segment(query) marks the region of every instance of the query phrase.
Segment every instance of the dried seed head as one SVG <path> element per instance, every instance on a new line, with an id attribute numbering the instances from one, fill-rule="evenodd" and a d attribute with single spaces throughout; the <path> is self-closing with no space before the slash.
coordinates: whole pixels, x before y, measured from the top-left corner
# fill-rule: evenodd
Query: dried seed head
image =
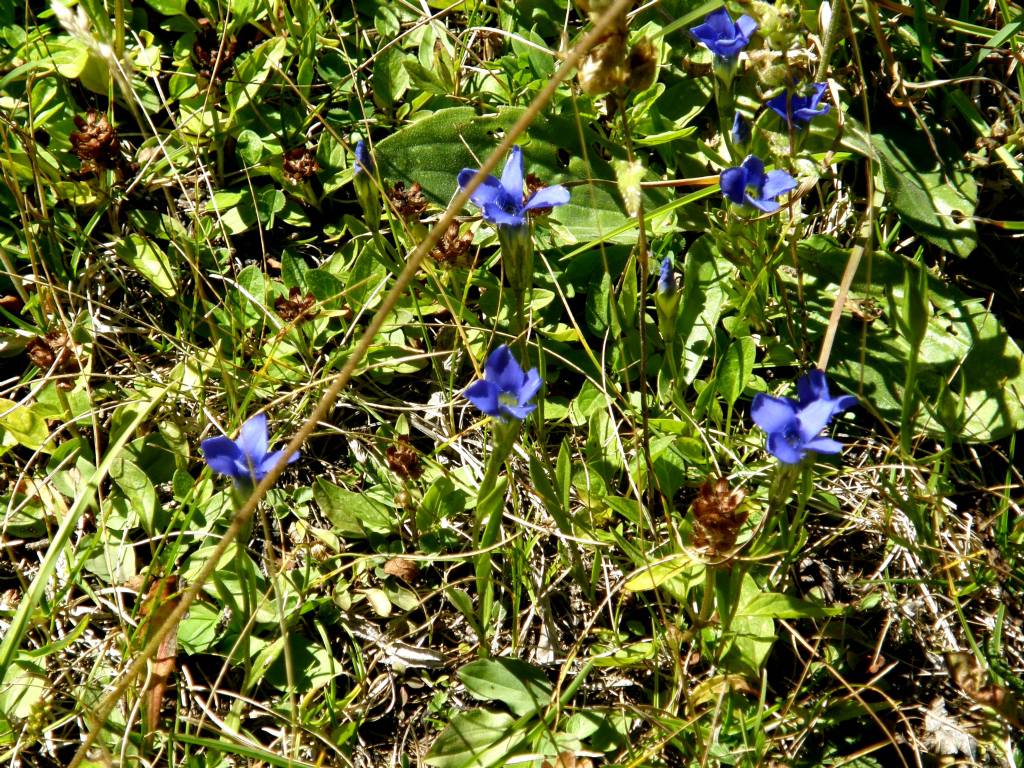
<path id="1" fill-rule="evenodd" d="M 448 267 L 464 267 L 469 266 L 468 252 L 474 238 L 471 233 L 460 234 L 460 227 L 458 223 L 452 223 L 443 235 L 431 253 L 432 258 L 441 264 Z"/>
<path id="2" fill-rule="evenodd" d="M 311 292 L 302 296 L 299 287 L 291 287 L 288 298 L 280 297 L 275 301 L 275 309 L 283 320 L 290 323 L 300 324 L 314 317 L 316 313 L 315 305 L 317 301 Z"/>
<path id="3" fill-rule="evenodd" d="M 542 764 L 542 768 L 593 768 L 593 762 L 588 758 L 577 758 L 575 754 L 569 751 L 563 751 L 555 758 L 553 762 L 545 760 Z"/>
<path id="4" fill-rule="evenodd" d="M 386 457 L 389 467 L 396 475 L 405 480 L 414 480 L 421 476 L 423 470 L 418 452 L 413 447 L 408 437 L 400 436 L 397 442 L 387 448 Z"/>
<path id="5" fill-rule="evenodd" d="M 414 219 L 419 217 L 427 206 L 427 201 L 422 192 L 420 184 L 416 181 L 407 191 L 403 182 L 399 180 L 388 194 L 395 211 L 404 219 Z"/>
<path id="6" fill-rule="evenodd" d="M 284 153 L 283 158 L 283 171 L 287 180 L 296 185 L 304 182 L 316 174 L 319 170 L 319 166 L 316 160 L 314 150 L 303 146 L 294 148 Z"/>
<path id="7" fill-rule="evenodd" d="M 213 22 L 206 18 L 199 18 L 198 23 L 199 27 L 192 50 L 193 63 L 197 73 L 202 80 L 221 84 L 232 72 L 237 43 L 236 37 L 222 38 Z"/>
<path id="8" fill-rule="evenodd" d="M 73 152 L 85 163 L 94 163 L 101 167 L 113 167 L 121 161 L 120 146 L 116 131 L 110 124 L 105 114 L 90 108 L 84 119 L 77 115 L 73 119 L 78 130 L 71 132 L 70 137 Z"/>
<path id="9" fill-rule="evenodd" d="M 705 548 L 713 555 L 720 554 L 734 547 L 739 530 L 748 517 L 748 512 L 739 508 L 745 495 L 741 489 L 731 490 L 727 478 L 709 479 L 700 488 L 691 508 L 694 516 L 694 543 L 699 547 Z"/>
<path id="10" fill-rule="evenodd" d="M 39 368 L 57 375 L 72 374 L 80 372 L 81 368 L 75 349 L 66 332 L 58 330 L 54 330 L 41 337 L 36 337 L 29 341 L 25 349 L 31 362 Z M 59 379 L 57 385 L 63 389 L 70 389 L 74 386 L 70 377 Z"/>

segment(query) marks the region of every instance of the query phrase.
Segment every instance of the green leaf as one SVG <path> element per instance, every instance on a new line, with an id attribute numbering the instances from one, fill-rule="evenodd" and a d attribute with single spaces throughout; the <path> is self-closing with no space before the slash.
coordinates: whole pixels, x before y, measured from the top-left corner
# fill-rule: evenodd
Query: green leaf
<path id="1" fill-rule="evenodd" d="M 932 307 L 918 357 L 917 388 L 926 410 L 916 419 L 916 427 L 940 438 L 948 431 L 963 440 L 982 442 L 996 440 L 1024 427 L 1024 355 L 983 301 L 969 298 L 956 287 L 928 273 L 927 298 Z M 859 394 L 889 422 L 900 424 L 906 367 L 911 351 L 910 342 L 898 332 L 898 309 L 902 304 L 904 270 L 921 271 L 922 267 L 878 251 L 872 255 L 871 286 L 865 283 L 866 270 L 861 269 L 851 287 L 850 304 L 863 307 L 872 320 L 867 321 L 844 314 L 839 324 L 829 373 L 846 389 Z M 848 253 L 829 238 L 816 236 L 799 244 L 798 254 L 804 270 L 803 289 L 808 308 L 808 337 L 822 338 Z M 880 305 L 876 299 L 888 290 L 890 301 Z M 950 408 L 949 398 L 956 399 L 955 408 Z"/>
<path id="2" fill-rule="evenodd" d="M 314 499 L 339 534 L 365 539 L 367 533 L 387 534 L 393 530 L 395 523 L 394 517 L 385 505 L 364 493 L 358 493 L 346 490 L 320 477 L 315 482 L 313 492 Z"/>
<path id="3" fill-rule="evenodd" d="M 119 241 L 115 247 L 115 252 L 118 256 L 147 280 L 164 296 L 172 298 L 176 295 L 178 281 L 176 271 L 167 255 L 150 240 L 133 232 L 126 238 Z"/>
<path id="4" fill-rule="evenodd" d="M 512 712 L 521 717 L 535 714 L 549 704 L 553 687 L 540 669 L 522 661 L 507 658 L 481 660 L 465 665 L 457 674 L 474 698 L 487 701 L 500 701 L 507 705 Z"/>
<path id="5" fill-rule="evenodd" d="M 518 142 L 523 148 L 525 172 L 537 175 L 546 185 L 572 181 L 570 204 L 554 209 L 542 227 L 548 227 L 562 244 L 597 239 L 630 221 L 615 190 L 615 174 L 605 156 L 626 160 L 625 148 L 603 142 L 593 130 L 566 117 L 547 116 L 533 124 Z M 456 177 L 462 168 L 475 168 L 497 145 L 497 137 L 510 128 L 523 113 L 522 108 L 505 108 L 494 114 L 480 116 L 471 106 L 441 110 L 394 133 L 376 145 L 379 172 L 389 181 L 418 182 L 426 196 L 438 205 L 445 205 L 457 189 Z M 670 200 L 663 190 L 645 192 L 645 206 L 649 211 Z M 610 240 L 635 244 L 636 232 L 628 231 Z M 579 138 L 581 132 L 587 146 L 586 163 Z M 495 173 L 499 176 L 504 163 L 503 158 Z"/>
<path id="6" fill-rule="evenodd" d="M 511 715 L 480 710 L 456 713 L 450 723 L 434 742 L 424 760 L 426 764 L 442 768 L 488 768 L 502 764 L 506 756 L 524 737 L 524 731 L 515 727 L 515 720 Z"/>
<path id="7" fill-rule="evenodd" d="M 406 61 L 416 62 L 396 47 L 391 47 L 379 53 L 374 62 L 372 79 L 374 99 L 383 107 L 391 108 L 398 102 L 408 89 L 411 82 L 410 75 L 406 68 Z"/>
<path id="8" fill-rule="evenodd" d="M 676 327 L 677 338 L 681 341 L 681 378 L 688 384 L 692 383 L 708 355 L 718 322 L 727 299 L 726 288 L 732 273 L 731 266 L 716 253 L 712 239 L 704 235 L 696 241 L 686 254 L 683 291 Z"/>
<path id="9" fill-rule="evenodd" d="M 825 607 L 787 594 L 767 592 L 769 593 L 759 593 L 739 608 L 737 614 L 750 617 L 757 616 L 775 618 L 822 618 L 829 616 L 841 615 L 845 609 L 841 607 Z"/>
<path id="10" fill-rule="evenodd" d="M 34 406 L 18 402 L 4 398 L 0 398 L 0 454 L 4 453 L 4 448 L 19 444 L 31 450 L 41 450 L 47 442 L 49 434 L 45 419 L 36 412 Z M 53 449 L 52 443 L 47 448 L 47 452 Z"/>
<path id="11" fill-rule="evenodd" d="M 158 501 L 156 491 L 150 478 L 134 462 L 118 457 L 111 465 L 110 476 L 130 501 L 134 510 L 141 518 L 144 529 L 151 535 L 156 533 L 154 525 Z"/>
<path id="12" fill-rule="evenodd" d="M 940 167 L 926 135 L 908 121 L 894 121 L 887 133 L 873 134 L 871 139 L 880 163 L 886 194 L 902 217 L 916 232 L 941 248 L 962 257 L 968 256 L 977 246 L 977 235 L 973 218 L 977 202 L 977 186 L 972 176 L 960 166 L 950 164 Z M 944 142 L 939 142 L 939 152 L 952 157 Z M 942 135 L 937 131 L 932 131 L 933 137 Z"/>
<path id="13" fill-rule="evenodd" d="M 753 339 L 747 335 L 733 340 L 726 352 L 716 376 L 718 391 L 730 406 L 734 405 L 736 401 L 742 393 L 752 373 L 756 350 L 756 345 Z"/>

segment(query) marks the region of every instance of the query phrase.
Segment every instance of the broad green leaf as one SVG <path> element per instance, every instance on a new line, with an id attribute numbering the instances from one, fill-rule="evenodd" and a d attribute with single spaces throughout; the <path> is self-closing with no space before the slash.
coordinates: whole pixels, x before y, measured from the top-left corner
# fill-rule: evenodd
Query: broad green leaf
<path id="1" fill-rule="evenodd" d="M 220 612 L 207 603 L 197 601 L 190 606 L 189 610 L 178 626 L 178 640 L 185 654 L 193 654 L 205 652 L 214 646 L 219 637 Z"/>
<path id="2" fill-rule="evenodd" d="M 731 266 L 716 253 L 711 238 L 706 236 L 698 239 L 688 251 L 685 258 L 683 293 L 676 325 L 677 345 L 681 346 L 681 377 L 687 384 L 692 383 L 708 355 L 718 322 L 727 299 L 726 286 L 732 274 Z"/>
<path id="3" fill-rule="evenodd" d="M 178 282 L 176 271 L 167 254 L 150 240 L 139 234 L 133 233 L 126 238 L 121 239 L 114 248 L 118 256 L 147 280 L 164 296 L 172 298 L 176 295 Z"/>
<path id="4" fill-rule="evenodd" d="M 4 398 L 0 398 L 0 446 L 10 446 L 19 444 L 32 450 L 39 450 L 46 444 L 49 434 L 45 419 L 36 412 L 34 406 L 18 402 Z M 53 450 L 51 444 L 48 450 Z M 0 448 L 0 454 L 4 450 Z"/>
<path id="5" fill-rule="evenodd" d="M 726 352 L 716 375 L 718 390 L 729 406 L 733 405 L 742 393 L 752 373 L 756 350 L 756 345 L 753 339 L 747 335 L 733 340 Z"/>
<path id="6" fill-rule="evenodd" d="M 686 576 L 691 578 L 703 572 L 703 566 L 684 553 L 682 553 L 663 560 L 653 563 L 638 570 L 628 578 L 624 586 L 627 591 L 636 592 L 654 589 L 668 581 L 679 576 Z"/>
<path id="7" fill-rule="evenodd" d="M 977 185 L 969 172 L 955 162 L 945 159 L 959 157 L 955 147 L 937 130 L 930 130 L 931 140 L 917 124 L 906 118 L 886 122 L 884 131 L 868 136 L 860 124 L 850 120 L 844 139 L 844 146 L 866 155 L 873 156 L 879 162 L 882 183 L 889 200 L 913 230 L 942 249 L 964 258 L 977 247 L 977 235 L 973 217 L 977 203 Z M 943 160 L 941 165 L 932 146 L 933 141 Z"/>
<path id="8" fill-rule="evenodd" d="M 331 483 L 323 478 L 317 478 L 313 491 L 314 499 L 331 522 L 337 532 L 345 536 L 363 538 L 369 533 L 385 534 L 393 530 L 395 522 L 394 517 L 385 505 L 364 493 L 352 492 Z"/>
<path id="9" fill-rule="evenodd" d="M 845 610 L 841 607 L 824 607 L 788 594 L 768 592 L 758 594 L 741 606 L 737 614 L 750 617 L 755 616 L 774 618 L 823 618 L 827 616 L 840 615 Z"/>
<path id="10" fill-rule="evenodd" d="M 152 535 L 156 533 L 154 525 L 158 501 L 156 491 L 152 482 L 143 470 L 133 462 L 123 458 L 119 457 L 111 464 L 110 475 L 128 499 L 133 509 L 141 518 L 145 530 Z"/>
<path id="11" fill-rule="evenodd" d="M 514 713 L 520 717 L 537 713 L 550 702 L 552 686 L 540 669 L 522 661 L 507 658 L 481 660 L 465 665 L 458 673 L 460 679 L 473 696 L 481 700 L 503 702 Z"/>
<path id="12" fill-rule="evenodd" d="M 960 439 L 982 443 L 998 439 L 1024 427 L 1024 354 L 981 299 L 971 299 L 954 286 L 930 274 L 926 277 L 931 310 L 920 350 L 917 385 L 925 409 L 917 416 L 916 427 L 938 437 L 945 434 L 944 426 Z M 858 394 L 892 424 L 899 424 L 910 344 L 897 330 L 896 308 L 901 307 L 905 271 L 922 269 L 884 252 L 874 252 L 871 264 L 871 285 L 864 284 L 867 270 L 862 266 L 851 287 L 849 306 L 860 307 L 859 318 L 845 312 L 840 321 L 829 372 L 843 388 Z M 798 251 L 803 273 L 803 290 L 808 309 L 808 337 L 822 338 L 848 253 L 829 238 L 817 236 L 801 243 Z"/>
<path id="13" fill-rule="evenodd" d="M 515 719 L 511 715 L 480 710 L 456 713 L 446 728 L 436 739 L 428 752 L 424 762 L 437 768 L 487 768 L 504 764 L 505 757 L 524 737 L 525 731 L 515 728 Z"/>
<path id="14" fill-rule="evenodd" d="M 547 116 L 537 120 L 519 140 L 524 152 L 525 173 L 534 173 L 547 185 L 572 181 L 570 203 L 554 209 L 546 222 L 542 221 L 537 226 L 548 227 L 564 245 L 595 239 L 630 221 L 615 190 L 615 174 L 605 156 L 626 159 L 624 148 L 605 143 L 588 127 L 566 117 Z M 389 181 L 418 182 L 426 196 L 438 205 L 446 205 L 457 189 L 457 175 L 462 168 L 475 168 L 497 145 L 497 137 L 510 128 L 524 111 L 520 108 L 501 109 L 497 114 L 480 115 L 470 106 L 441 110 L 400 130 L 376 145 L 379 172 Z M 670 200 L 666 192 L 656 190 L 644 192 L 645 208 L 652 210 Z M 635 243 L 635 232 L 628 231 L 612 240 L 616 242 Z M 586 163 L 579 138 L 582 132 L 586 145 Z M 504 164 L 503 158 L 494 174 L 499 176 Z"/>

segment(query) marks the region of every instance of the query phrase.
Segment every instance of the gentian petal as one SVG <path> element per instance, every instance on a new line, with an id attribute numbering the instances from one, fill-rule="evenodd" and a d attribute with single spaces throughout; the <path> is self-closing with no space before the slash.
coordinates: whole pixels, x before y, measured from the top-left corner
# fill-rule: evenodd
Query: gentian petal
<path id="1" fill-rule="evenodd" d="M 515 212 L 510 212 L 496 200 L 482 205 L 483 218 L 490 223 L 502 226 L 506 226 L 517 227 L 525 224 L 525 213 L 522 208 Z M 504 190 L 499 194 L 504 195 Z"/>
<path id="2" fill-rule="evenodd" d="M 794 403 L 786 398 L 776 398 L 759 392 L 754 398 L 751 409 L 751 416 L 754 421 L 761 429 L 770 434 L 777 433 L 781 434 L 791 426 L 797 415 L 797 409 Z"/>
<path id="3" fill-rule="evenodd" d="M 484 414 L 492 417 L 499 415 L 499 388 L 491 382 L 486 380 L 478 380 L 468 387 L 464 393 L 467 399 Z"/>
<path id="4" fill-rule="evenodd" d="M 517 145 L 512 147 L 504 168 L 501 179 L 501 185 L 509 196 L 521 206 L 522 205 L 524 176 L 522 149 Z"/>
<path id="5" fill-rule="evenodd" d="M 840 453 L 843 447 L 841 443 L 833 439 L 825 437 L 819 437 L 805 443 L 804 448 L 808 450 L 812 450 L 819 453 L 832 454 Z"/>
<path id="6" fill-rule="evenodd" d="M 788 91 L 784 92 L 774 97 L 766 102 L 766 106 L 774 111 L 779 117 L 788 122 L 790 121 L 789 112 L 789 101 L 790 95 Z"/>
<path id="7" fill-rule="evenodd" d="M 759 190 L 761 198 L 774 199 L 796 188 L 797 182 L 790 174 L 783 170 L 774 170 L 766 174 L 763 185 Z"/>
<path id="8" fill-rule="evenodd" d="M 233 477 L 239 477 L 238 466 L 245 466 L 245 458 L 236 442 L 225 436 L 218 436 L 201 441 L 201 448 L 206 462 L 215 472 Z M 242 474 L 242 478 L 248 474 Z"/>
<path id="9" fill-rule="evenodd" d="M 735 26 L 738 32 L 738 36 L 742 37 L 744 46 L 749 42 L 750 38 L 758 28 L 758 24 L 751 16 L 744 14 L 736 21 Z"/>
<path id="10" fill-rule="evenodd" d="M 533 210 L 537 208 L 549 208 L 566 204 L 570 199 L 570 193 L 568 189 L 560 185 L 554 185 L 537 190 L 529 199 L 523 208 L 526 210 Z"/>
<path id="11" fill-rule="evenodd" d="M 737 204 L 743 204 L 745 199 L 745 192 L 747 177 L 746 171 L 741 167 L 734 167 L 723 170 L 720 175 L 720 185 L 723 196 L 730 201 Z"/>
<path id="12" fill-rule="evenodd" d="M 266 414 L 261 413 L 252 417 L 242 425 L 236 442 L 238 447 L 250 462 L 257 463 L 263 459 L 267 452 L 268 448 L 267 421 Z"/>
<path id="13" fill-rule="evenodd" d="M 768 451 L 777 458 L 784 464 L 798 464 L 802 459 L 804 454 L 804 450 L 802 446 L 794 445 L 790 442 L 780 433 L 770 433 L 768 437 L 767 446 Z"/>
<path id="14" fill-rule="evenodd" d="M 833 414 L 840 413 L 858 405 L 859 401 L 857 397 L 852 395 L 843 395 L 832 399 Z"/>
<path id="15" fill-rule="evenodd" d="M 744 202 L 766 213 L 773 213 L 778 210 L 782 206 L 777 202 L 771 199 L 759 198 L 755 197 L 747 193 L 745 196 Z"/>
<path id="16" fill-rule="evenodd" d="M 512 405 L 501 404 L 500 409 L 503 414 L 510 415 L 517 419 L 522 420 L 526 418 L 531 413 L 536 409 L 536 405 L 532 404 L 520 405 L 516 406 Z"/>
<path id="17" fill-rule="evenodd" d="M 800 409 L 797 416 L 801 440 L 805 443 L 809 442 L 819 436 L 822 431 L 828 424 L 833 414 L 831 401 L 823 400 L 817 400 Z"/>
<path id="18" fill-rule="evenodd" d="M 539 391 L 543 383 L 538 371 L 536 368 L 532 368 L 526 375 L 524 380 L 518 390 L 517 395 L 518 402 L 520 406 L 526 405 Z"/>
<path id="19" fill-rule="evenodd" d="M 273 468 L 274 468 L 284 453 L 283 449 L 271 453 L 265 456 L 254 468 L 254 474 L 257 481 L 262 480 L 265 475 Z M 290 464 L 296 461 L 300 456 L 300 452 L 296 452 L 290 455 L 286 463 Z"/>
<path id="20" fill-rule="evenodd" d="M 752 154 L 747 156 L 741 165 L 746 174 L 746 186 L 754 186 L 760 189 L 765 180 L 765 167 L 763 161 L 755 155 Z"/>
<path id="21" fill-rule="evenodd" d="M 830 398 L 827 380 L 824 372 L 819 369 L 814 369 L 800 378 L 797 383 L 797 391 L 800 405 L 805 406 L 814 400 Z"/>
<path id="22" fill-rule="evenodd" d="M 470 198 L 473 203 L 479 207 L 482 208 L 489 203 L 493 203 L 501 193 L 502 189 L 500 182 L 494 176 L 488 176 L 481 183 L 473 193 Z M 463 169 L 458 176 L 458 182 L 461 188 L 465 188 L 476 174 L 477 171 L 470 169 Z"/>
<path id="23" fill-rule="evenodd" d="M 506 345 L 501 345 L 489 356 L 486 366 L 486 378 L 495 384 L 502 393 L 518 393 L 523 386 L 526 375 Z"/>

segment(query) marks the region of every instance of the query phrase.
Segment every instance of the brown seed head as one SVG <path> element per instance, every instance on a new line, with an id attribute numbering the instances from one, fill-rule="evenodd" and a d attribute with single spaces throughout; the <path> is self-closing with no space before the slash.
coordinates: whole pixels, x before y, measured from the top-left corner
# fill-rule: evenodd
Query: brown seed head
<path id="1" fill-rule="evenodd" d="M 304 182 L 316 174 L 319 169 L 314 150 L 303 146 L 291 149 L 284 153 L 283 160 L 283 171 L 287 180 L 296 185 Z"/>
<path id="2" fill-rule="evenodd" d="M 280 297 L 275 301 L 275 309 L 284 321 L 299 324 L 308 320 L 315 316 L 316 312 L 315 306 L 316 300 L 312 292 L 302 296 L 299 287 L 291 287 L 288 298 Z"/>
<path id="3" fill-rule="evenodd" d="M 59 330 L 54 330 L 41 337 L 36 337 L 29 341 L 25 348 L 31 362 L 39 368 L 57 375 L 72 374 L 79 372 L 81 368 L 75 349 L 66 332 Z M 63 389 L 72 389 L 73 381 L 61 378 L 58 382 L 58 386 Z"/>
<path id="4" fill-rule="evenodd" d="M 418 453 L 412 445 L 408 437 L 400 436 L 397 442 L 389 446 L 386 451 L 386 458 L 390 469 L 400 478 L 408 480 L 415 480 L 421 476 L 423 470 Z"/>
<path id="5" fill-rule="evenodd" d="M 237 40 L 233 37 L 222 38 L 214 23 L 206 18 L 200 18 L 198 22 L 199 30 L 196 35 L 192 51 L 194 64 L 197 74 L 204 80 L 221 84 L 231 73 L 237 45 Z"/>
<path id="6" fill-rule="evenodd" d="M 739 508 L 745 495 L 741 489 L 731 490 L 727 478 L 709 479 L 700 488 L 691 508 L 694 516 L 694 543 L 699 547 L 707 548 L 712 555 L 719 554 L 732 548 L 735 544 L 738 533 L 749 513 Z"/>
<path id="7" fill-rule="evenodd" d="M 431 252 L 431 257 L 444 266 L 451 267 L 464 267 L 469 266 L 468 252 L 474 238 L 471 233 L 460 234 L 460 227 L 458 223 L 453 222 L 448 228 Z"/>
<path id="8" fill-rule="evenodd" d="M 109 167 L 117 164 L 120 160 L 120 146 L 116 131 L 110 124 L 105 114 L 94 110 L 90 109 L 84 118 L 76 115 L 73 119 L 78 130 L 71 132 L 70 137 L 73 152 L 84 162 L 90 162 L 102 167 Z"/>
<path id="9" fill-rule="evenodd" d="M 414 219 L 419 217 L 428 205 L 427 201 L 423 194 L 419 183 L 415 181 L 407 191 L 403 182 L 399 180 L 388 194 L 389 199 L 398 215 L 405 219 Z"/>

